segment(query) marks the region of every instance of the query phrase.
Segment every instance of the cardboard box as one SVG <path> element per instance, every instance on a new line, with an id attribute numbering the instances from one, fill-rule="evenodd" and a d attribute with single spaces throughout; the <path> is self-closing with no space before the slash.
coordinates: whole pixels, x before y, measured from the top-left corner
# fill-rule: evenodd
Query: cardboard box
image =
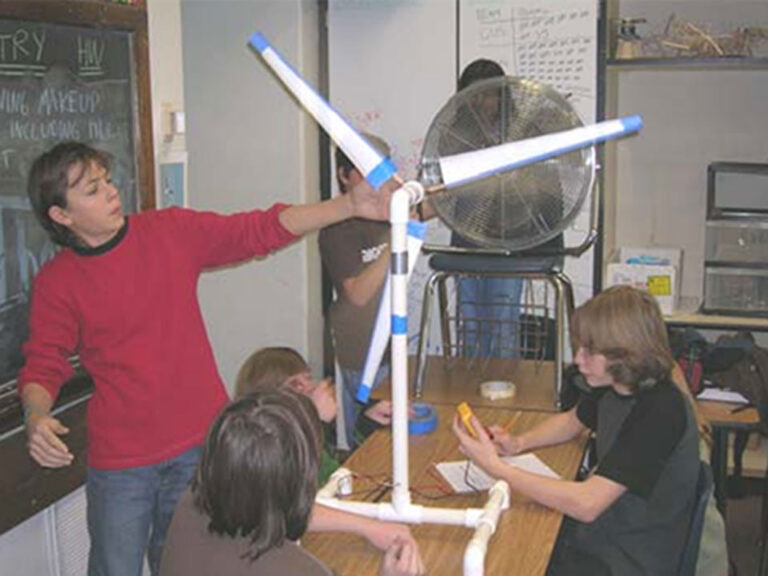
<path id="1" fill-rule="evenodd" d="M 676 266 L 615 263 L 609 263 L 607 267 L 606 286 L 621 284 L 628 284 L 647 291 L 654 295 L 663 314 L 671 314 L 677 309 L 679 293 L 677 282 L 678 275 Z"/>
<path id="2" fill-rule="evenodd" d="M 682 249 L 676 248 L 642 248 L 620 247 L 618 262 L 623 263 L 630 263 L 629 260 L 634 259 L 652 258 L 661 261 L 653 265 L 667 265 L 675 267 L 679 274 L 681 270 Z"/>

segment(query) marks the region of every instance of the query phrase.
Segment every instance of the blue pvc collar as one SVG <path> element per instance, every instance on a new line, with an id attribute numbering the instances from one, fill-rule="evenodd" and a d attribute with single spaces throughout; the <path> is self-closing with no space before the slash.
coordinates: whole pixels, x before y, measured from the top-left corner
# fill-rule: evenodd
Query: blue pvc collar
<path id="1" fill-rule="evenodd" d="M 432 405 L 421 403 L 410 404 L 415 416 L 409 419 L 408 429 L 410 435 L 422 435 L 430 433 L 436 429 L 438 421 L 437 413 L 435 409 Z"/>
<path id="2" fill-rule="evenodd" d="M 357 401 L 362 403 L 367 404 L 370 398 L 371 391 L 372 387 L 363 382 L 358 385 L 356 396 Z"/>
<path id="3" fill-rule="evenodd" d="M 392 160 L 388 158 L 385 158 L 366 175 L 366 179 L 373 188 L 377 190 L 388 180 L 397 173 L 397 169 Z"/>
<path id="4" fill-rule="evenodd" d="M 403 316 L 392 315 L 391 320 L 391 333 L 394 335 L 400 335 L 407 334 L 407 317 Z"/>
<path id="5" fill-rule="evenodd" d="M 418 239 L 422 240 L 425 238 L 427 226 L 427 223 L 413 220 L 409 220 L 407 227 L 407 232 L 408 236 Z"/>

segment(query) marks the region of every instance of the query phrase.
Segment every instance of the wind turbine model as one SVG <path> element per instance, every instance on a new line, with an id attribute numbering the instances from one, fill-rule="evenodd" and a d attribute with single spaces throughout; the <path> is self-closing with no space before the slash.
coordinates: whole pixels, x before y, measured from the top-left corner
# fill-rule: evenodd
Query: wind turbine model
<path id="1" fill-rule="evenodd" d="M 351 471 L 342 468 L 336 471 L 326 486 L 318 492 L 317 501 L 323 505 L 387 521 L 463 525 L 476 530 L 464 554 L 464 576 L 483 575 L 487 543 L 495 531 L 501 511 L 509 507 L 509 488 L 505 481 L 496 482 L 489 492 L 489 498 L 484 508 L 454 509 L 427 507 L 411 503 L 408 468 L 407 282 L 423 238 L 423 225 L 409 221 L 410 208 L 422 201 L 426 193 L 444 192 L 493 175 L 525 166 L 601 142 L 638 131 L 643 125 L 639 116 L 620 119 L 482 149 L 438 158 L 442 183 L 426 190 L 419 181 L 405 182 L 392 194 L 390 208 L 391 239 L 390 298 L 385 288 L 358 396 L 360 401 L 367 401 L 370 393 L 370 382 L 378 367 L 391 332 L 391 354 L 393 466 L 392 503 L 366 503 L 340 500 L 336 497 L 351 483 Z M 286 87 L 347 155 L 373 188 L 378 189 L 391 178 L 401 181 L 391 160 L 383 158 L 359 133 L 304 81 L 260 33 L 254 33 L 249 42 Z"/>

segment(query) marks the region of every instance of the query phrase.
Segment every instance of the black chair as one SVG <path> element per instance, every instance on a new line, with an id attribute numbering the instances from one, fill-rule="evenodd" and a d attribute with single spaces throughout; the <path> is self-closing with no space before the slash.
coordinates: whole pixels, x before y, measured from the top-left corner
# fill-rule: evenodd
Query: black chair
<path id="1" fill-rule="evenodd" d="M 450 323 L 462 320 L 458 315 L 450 316 L 446 284 L 449 279 L 459 282 L 478 278 L 501 277 L 545 281 L 554 289 L 554 347 L 553 353 L 555 369 L 554 396 L 559 405 L 563 379 L 563 369 L 567 339 L 566 326 L 574 306 L 573 288 L 569 279 L 562 271 L 564 250 L 562 254 L 533 257 L 514 257 L 498 255 L 480 255 L 469 253 L 437 253 L 432 255 L 429 262 L 432 272 L 425 284 L 419 338 L 414 392 L 417 399 L 422 396 L 428 358 L 427 350 L 433 305 L 437 295 L 440 316 L 441 338 L 445 356 L 462 356 L 463 348 L 459 342 L 452 341 Z M 424 251 L 436 249 L 425 246 Z"/>
<path id="2" fill-rule="evenodd" d="M 709 464 L 701 461 L 696 489 L 694 505 L 690 520 L 684 549 L 680 561 L 678 572 L 678 576 L 695 576 L 697 563 L 704 523 L 705 513 L 708 501 L 713 491 L 713 473 Z"/>

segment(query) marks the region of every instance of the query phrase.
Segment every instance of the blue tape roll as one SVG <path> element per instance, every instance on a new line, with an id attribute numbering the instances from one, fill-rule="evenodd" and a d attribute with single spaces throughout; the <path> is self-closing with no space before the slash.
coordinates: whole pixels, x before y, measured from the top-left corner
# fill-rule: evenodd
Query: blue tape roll
<path id="1" fill-rule="evenodd" d="M 409 420 L 408 430 L 410 435 L 421 435 L 431 433 L 436 429 L 438 421 L 437 413 L 435 409 L 432 405 L 420 403 L 411 404 L 411 408 L 415 414 Z"/>

